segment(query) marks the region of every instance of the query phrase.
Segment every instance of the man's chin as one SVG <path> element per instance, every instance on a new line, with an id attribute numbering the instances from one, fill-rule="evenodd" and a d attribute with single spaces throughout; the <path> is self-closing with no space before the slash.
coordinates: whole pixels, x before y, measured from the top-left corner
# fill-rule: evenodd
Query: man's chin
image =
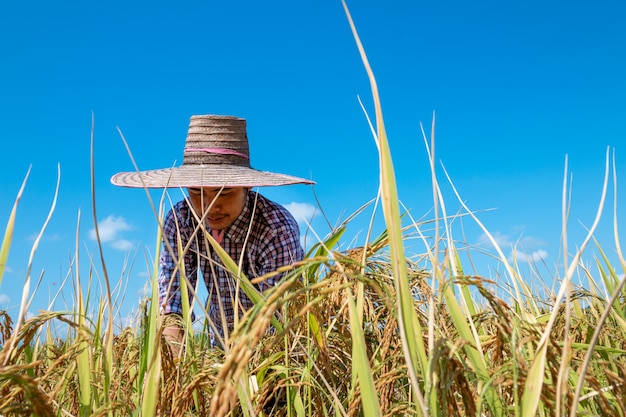
<path id="1" fill-rule="evenodd" d="M 229 226 L 229 225 L 226 219 L 221 219 L 223 220 L 214 221 L 208 220 L 207 219 L 206 224 L 210 229 L 215 230 L 219 230 L 224 229 Z"/>

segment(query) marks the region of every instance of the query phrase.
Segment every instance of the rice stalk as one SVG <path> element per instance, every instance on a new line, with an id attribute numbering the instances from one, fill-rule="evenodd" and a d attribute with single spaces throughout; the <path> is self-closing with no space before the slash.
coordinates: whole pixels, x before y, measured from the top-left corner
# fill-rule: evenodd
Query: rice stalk
<path id="1" fill-rule="evenodd" d="M 75 319 L 77 323 L 76 337 L 78 345 L 78 353 L 76 357 L 79 391 L 78 398 L 80 406 L 79 414 L 82 416 L 88 416 L 92 414 L 92 383 L 91 376 L 94 371 L 92 364 L 92 358 L 90 354 L 90 349 L 89 340 L 85 318 L 87 315 L 85 309 L 81 280 L 80 268 L 76 267 L 75 284 L 76 293 L 75 302 Z M 80 223 L 80 209 L 79 211 L 75 237 L 76 251 L 74 257 L 78 266 L 80 264 L 79 249 Z"/>
<path id="2" fill-rule="evenodd" d="M 617 299 L 621 294 L 623 288 L 626 283 L 626 273 L 620 281 L 617 286 L 613 291 L 613 294 L 609 300 L 591 339 L 590 346 L 585 356 L 584 361 L 581 367 L 578 380 L 575 391 L 573 402 L 570 409 L 570 417 L 575 417 L 577 411 L 585 378 L 584 377 L 590 365 L 591 357 L 594 351 L 601 330 L 608 317 L 614 310 L 614 305 Z M 626 271 L 626 263 L 619 243 L 617 221 L 617 212 L 616 208 L 617 194 L 617 178 L 614 164 L 613 167 L 614 193 L 614 211 L 613 209 L 614 219 L 613 226 L 617 252 L 622 269 Z M 606 168 L 607 172 L 605 178 L 602 199 L 606 190 L 609 165 L 609 151 L 607 150 Z M 589 233 L 592 233 L 599 219 L 597 218 Z M 589 240 L 589 235 L 582 246 Z"/>
<path id="3" fill-rule="evenodd" d="M 402 330 L 400 334 L 403 342 L 403 348 L 409 364 L 409 372 L 413 386 L 414 394 L 420 403 L 420 415 L 427 415 L 428 412 L 423 401 L 416 373 L 419 369 L 427 376 L 428 360 L 421 337 L 413 337 L 413 335 L 422 335 L 422 330 L 413 307 L 413 300 L 408 286 L 398 200 L 394 171 L 386 135 L 377 84 L 346 3 L 342 0 L 342 3 L 369 79 L 375 107 L 376 121 L 376 132 L 375 139 L 379 152 L 381 200 L 385 221 L 389 235 L 389 248 L 391 256 L 392 269 L 397 287 L 399 324 Z"/>
<path id="4" fill-rule="evenodd" d="M 113 304 L 109 278 L 106 263 L 104 257 L 102 245 L 100 238 L 97 214 L 95 179 L 95 154 L 94 150 L 95 136 L 95 122 L 93 112 L 92 115 L 92 123 L 90 147 L 90 167 L 91 187 L 92 213 L 94 225 L 95 237 L 97 244 L 105 286 L 106 306 L 106 310 L 108 319 L 106 323 L 106 329 L 103 336 L 104 353 L 101 358 L 104 377 L 104 403 L 109 406 L 108 400 L 110 396 L 109 391 L 111 384 L 112 375 L 113 347 L 113 340 L 114 336 L 113 329 Z M 113 416 L 110 412 L 108 416 Z"/>
<path id="5" fill-rule="evenodd" d="M 237 396 L 237 388 L 243 379 L 247 380 L 246 368 L 249 360 L 262 335 L 267 331 L 270 325 L 277 321 L 275 314 L 284 301 L 282 297 L 295 283 L 300 274 L 295 273 L 290 277 L 286 278 L 269 291 L 267 298 L 261 302 L 256 303 L 252 309 L 247 312 L 232 336 L 232 340 L 221 369 L 218 375 L 218 383 L 215 390 L 214 397 L 211 402 L 211 416 L 223 417 L 234 407 Z M 246 394 L 240 394 L 246 402 L 248 398 Z M 283 328 L 282 324 L 276 331 L 281 332 Z"/>
<path id="6" fill-rule="evenodd" d="M 545 377 L 544 372 L 546 364 L 547 343 L 559 310 L 555 308 L 552 312 L 544 330 L 535 352 L 535 358 L 531 366 L 522 397 L 522 417 L 531 417 L 536 414 L 540 399 L 542 385 Z M 582 244 L 575 254 L 563 280 L 554 304 L 559 305 L 563 297 L 568 290 L 575 269 L 581 256 L 592 236 L 599 222 L 604 204 L 608 182 L 610 165 L 607 152 L 605 178 L 602 193 L 597 212 L 594 222 Z M 575 409 L 573 406 L 571 410 Z"/>
<path id="7" fill-rule="evenodd" d="M 569 334 L 571 315 L 571 289 L 568 289 L 566 296 L 566 319 L 563 346 L 562 355 L 564 360 L 561 365 L 556 383 L 557 392 L 556 399 L 556 417 L 560 417 L 561 415 L 563 404 L 566 400 L 567 390 L 566 380 L 570 371 L 571 357 L 571 340 Z M 562 193 L 562 234 L 565 266 L 564 267 L 567 271 L 567 227 L 569 215 L 569 206 L 567 202 L 568 188 L 567 182 L 568 174 L 568 163 L 566 157 L 564 171 Z M 568 194 L 571 195 L 571 188 Z M 571 286 L 571 282 L 568 284 Z"/>
<path id="8" fill-rule="evenodd" d="M 432 270 L 432 287 L 435 288 L 435 283 L 439 283 L 439 287 L 451 318 L 458 333 L 465 343 L 463 345 L 469 360 L 480 380 L 491 411 L 496 416 L 502 415 L 503 405 L 491 386 L 489 373 L 477 329 L 472 318 L 475 309 L 466 285 L 461 285 L 458 294 L 453 290 L 455 282 L 446 282 L 442 276 L 447 264 L 452 277 L 458 277 L 462 275 L 462 269 L 458 260 L 454 242 L 451 236 L 451 228 L 448 222 L 446 207 L 436 176 L 434 161 L 434 133 L 431 136 L 431 145 L 429 146 L 425 134 L 423 133 L 424 140 L 429 158 L 434 195 L 435 207 L 440 206 L 442 213 L 442 220 L 444 224 L 445 241 L 447 242 L 446 261 L 440 266 L 438 259 L 438 250 L 437 246 L 439 241 L 438 221 L 436 221 L 435 246 L 433 250 L 427 248 Z M 429 302 L 429 340 L 434 344 L 434 300 L 431 296 Z M 429 398 L 431 406 L 438 410 L 440 401 L 433 388 Z M 431 382 L 431 387 L 440 383 L 436 379 Z M 432 350 L 434 346 L 430 345 L 428 349 Z M 434 117 L 432 131 L 434 132 Z"/>
<path id="9" fill-rule="evenodd" d="M 141 400 L 141 415 L 145 417 L 151 417 L 156 416 L 162 367 L 161 362 L 161 350 L 162 346 L 160 332 L 159 330 L 163 328 L 159 307 L 158 276 L 158 263 L 160 251 L 160 244 L 162 237 L 162 228 L 158 227 L 156 242 L 156 252 L 151 277 L 151 300 L 148 314 L 145 320 L 145 325 L 146 329 L 144 349 L 142 349 L 141 361 L 140 376 L 140 388 L 142 393 Z M 162 219 L 162 211 L 160 210 L 159 219 Z"/>
<path id="10" fill-rule="evenodd" d="M 362 331 L 362 324 L 360 315 L 358 314 L 351 290 L 347 288 L 350 317 L 350 322 L 352 333 L 352 337 L 353 379 L 357 380 L 359 385 L 361 397 L 361 401 L 363 405 L 363 416 L 368 417 L 377 416 L 381 416 L 378 395 L 372 378 L 372 374 L 365 346 L 365 342 Z"/>

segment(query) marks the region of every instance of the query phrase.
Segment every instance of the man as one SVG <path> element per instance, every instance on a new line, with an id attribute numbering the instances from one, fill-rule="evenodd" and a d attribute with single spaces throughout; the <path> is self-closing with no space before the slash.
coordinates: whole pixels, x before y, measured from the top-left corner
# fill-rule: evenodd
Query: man
<path id="1" fill-rule="evenodd" d="M 209 318 L 217 331 L 215 335 L 221 345 L 232 329 L 235 320 L 253 305 L 238 281 L 238 276 L 227 271 L 205 234 L 209 233 L 239 266 L 242 273 L 249 278 L 261 276 L 303 259 L 303 251 L 299 241 L 299 228 L 292 215 L 283 207 L 252 191 L 252 187 L 285 185 L 298 183 L 313 184 L 312 181 L 286 175 L 256 170 L 250 167 L 249 149 L 245 120 L 231 116 L 202 115 L 191 117 L 184 153 L 183 165 L 175 168 L 115 174 L 111 180 L 114 185 L 129 187 L 164 188 L 186 188 L 188 197 L 175 204 L 166 216 L 163 227 L 163 247 L 160 258 L 159 289 L 161 310 L 164 315 L 182 315 L 182 296 L 180 286 L 182 277 L 186 277 L 190 286 L 195 288 L 199 273 L 208 289 Z M 164 334 L 169 340 L 182 341 L 181 325 L 174 324 L 165 327 Z M 258 289 L 262 292 L 279 281 L 281 277 L 277 276 L 258 283 Z"/>

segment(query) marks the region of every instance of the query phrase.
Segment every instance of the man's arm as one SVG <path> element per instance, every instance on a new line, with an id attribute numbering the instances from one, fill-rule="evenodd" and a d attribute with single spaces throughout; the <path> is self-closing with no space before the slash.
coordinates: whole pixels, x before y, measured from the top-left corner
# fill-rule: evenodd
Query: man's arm
<path id="1" fill-rule="evenodd" d="M 160 258 L 159 273 L 159 299 L 163 321 L 163 336 L 172 351 L 174 357 L 179 357 L 183 340 L 182 313 L 182 305 L 180 289 L 180 273 L 177 261 L 181 255 L 179 251 L 179 238 L 183 247 L 187 239 L 181 231 L 180 219 L 178 211 L 181 205 L 177 205 L 166 216 L 163 229 L 163 245 Z M 193 257 L 188 254 L 184 254 L 185 272 L 195 274 L 195 269 L 192 263 Z"/>

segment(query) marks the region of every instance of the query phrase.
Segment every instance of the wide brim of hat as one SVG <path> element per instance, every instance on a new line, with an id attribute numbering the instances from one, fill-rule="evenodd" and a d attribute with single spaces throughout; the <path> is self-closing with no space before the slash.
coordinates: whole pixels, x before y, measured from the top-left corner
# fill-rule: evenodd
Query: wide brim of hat
<path id="1" fill-rule="evenodd" d="M 298 184 L 314 184 L 314 181 L 288 175 L 263 171 L 245 167 L 217 165 L 184 165 L 179 167 L 164 169 L 118 173 L 111 178 L 112 184 L 123 187 L 138 188 L 173 188 L 206 187 L 252 187 L 275 186 Z"/>

